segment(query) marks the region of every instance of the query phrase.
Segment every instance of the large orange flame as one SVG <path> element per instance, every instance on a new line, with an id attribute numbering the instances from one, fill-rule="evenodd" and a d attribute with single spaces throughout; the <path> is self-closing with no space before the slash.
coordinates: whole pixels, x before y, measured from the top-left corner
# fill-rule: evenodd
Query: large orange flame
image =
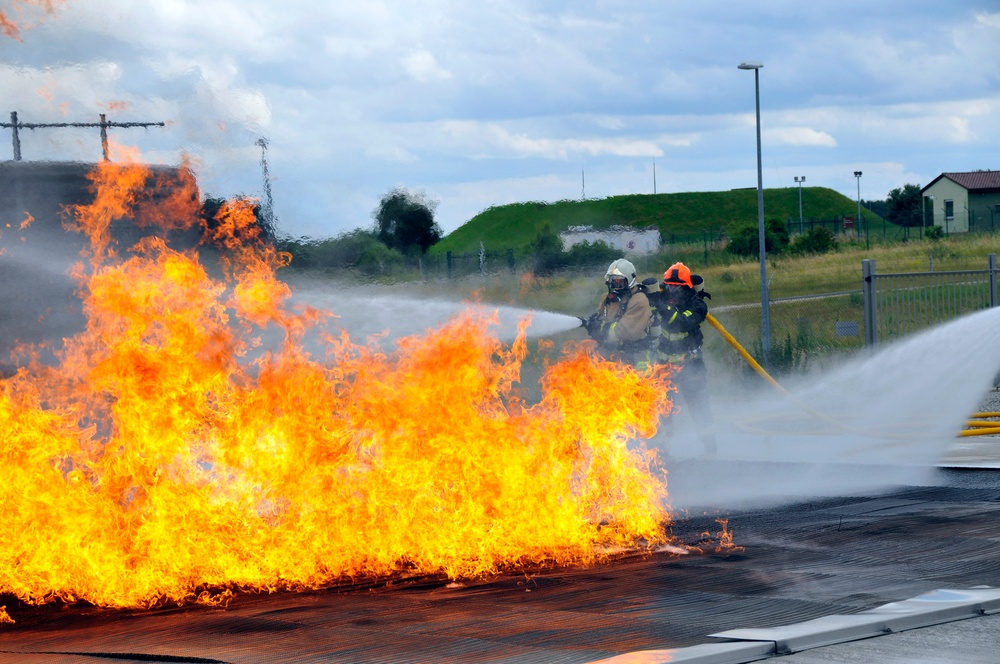
<path id="1" fill-rule="evenodd" d="M 356 344 L 345 334 L 325 336 L 326 358 L 311 357 L 303 348 L 304 334 L 324 328 L 325 312 L 291 309 L 289 288 L 275 274 L 290 259 L 257 237 L 251 201 L 232 200 L 202 233 L 223 249 L 222 271 L 213 277 L 192 250 L 176 251 L 161 237 L 146 237 L 129 251 L 118 251 L 110 227 L 120 216 L 174 230 L 198 217 L 196 188 L 183 169 L 170 197 L 148 195 L 151 172 L 141 165 L 105 163 L 93 171 L 94 203 L 72 209 L 73 225 L 89 237 L 88 261 L 75 268 L 88 324 L 85 331 L 64 341 L 54 366 L 34 361 L 0 384 L 0 592 L 30 603 L 85 601 L 111 607 L 147 607 L 167 602 L 220 601 L 233 591 L 315 588 L 345 580 L 439 573 L 458 580 L 543 565 L 596 562 L 622 547 L 649 546 L 667 541 L 666 481 L 653 453 L 632 442 L 655 432 L 659 418 L 671 408 L 664 379 L 601 360 L 583 343 L 546 368 L 541 399 L 531 404 L 518 395 L 527 319 L 513 345 L 504 345 L 491 333 L 497 316 L 474 306 L 434 332 L 400 340 L 391 350 Z M 283 342 L 271 351 L 259 347 L 261 333 L 270 326 L 283 332 Z"/>

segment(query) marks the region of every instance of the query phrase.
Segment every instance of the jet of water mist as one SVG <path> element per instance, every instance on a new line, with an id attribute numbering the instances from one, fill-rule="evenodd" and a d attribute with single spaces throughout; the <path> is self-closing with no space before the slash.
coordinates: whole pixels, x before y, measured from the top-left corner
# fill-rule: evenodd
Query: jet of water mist
<path id="1" fill-rule="evenodd" d="M 1000 350 L 995 331 L 1000 323 L 1000 309 L 990 309 L 966 316 L 862 355 L 830 373 L 784 384 L 792 399 L 764 386 L 743 400 L 714 400 L 720 450 L 718 459 L 711 462 L 696 459 L 701 453 L 698 428 L 680 414 L 653 440 L 671 454 L 671 496 L 674 507 L 711 506 L 730 508 L 750 504 L 775 504 L 803 498 L 885 490 L 902 484 L 919 485 L 932 483 L 937 462 L 954 442 L 970 414 L 977 411 L 1000 368 Z"/>
<path id="2" fill-rule="evenodd" d="M 360 343 L 374 336 L 389 342 L 401 337 L 420 334 L 440 326 L 471 306 L 480 306 L 487 312 L 497 311 L 499 322 L 494 332 L 499 340 L 509 342 L 516 338 L 518 322 L 530 315 L 530 324 L 526 331 L 529 337 L 542 337 L 579 327 L 580 318 L 558 313 L 491 304 L 475 305 L 435 298 L 415 298 L 411 296 L 378 294 L 368 290 L 332 291 L 334 290 L 295 289 L 291 306 L 307 305 L 335 314 L 330 327 L 346 330 L 352 339 Z"/>

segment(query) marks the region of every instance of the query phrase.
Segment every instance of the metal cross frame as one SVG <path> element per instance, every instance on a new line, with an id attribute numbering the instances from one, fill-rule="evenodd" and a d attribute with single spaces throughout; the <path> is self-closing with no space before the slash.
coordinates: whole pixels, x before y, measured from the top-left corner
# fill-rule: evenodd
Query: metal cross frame
<path id="1" fill-rule="evenodd" d="M 104 113 L 100 114 L 100 122 L 94 123 L 73 122 L 61 123 L 26 123 L 18 121 L 17 112 L 13 110 L 10 123 L 0 123 L 0 127 L 12 128 L 13 157 L 14 161 L 21 161 L 21 150 L 19 134 L 19 129 L 29 129 L 67 127 L 99 127 L 101 131 L 101 140 L 104 160 L 109 161 L 107 130 L 109 127 L 122 128 L 159 126 L 164 128 L 165 122 L 108 122 Z"/>

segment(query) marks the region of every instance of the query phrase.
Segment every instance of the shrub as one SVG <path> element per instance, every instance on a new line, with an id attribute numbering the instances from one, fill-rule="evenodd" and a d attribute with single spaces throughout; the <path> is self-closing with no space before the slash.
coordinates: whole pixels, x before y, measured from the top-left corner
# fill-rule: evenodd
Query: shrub
<path id="1" fill-rule="evenodd" d="M 278 247 L 292 254 L 291 268 L 315 268 L 323 270 L 357 270 L 369 276 L 385 275 L 404 266 L 406 260 L 400 251 L 391 249 L 378 240 L 372 232 L 363 230 L 356 230 L 339 234 L 336 238 L 318 241 L 307 238 L 282 241 Z"/>
<path id="2" fill-rule="evenodd" d="M 585 242 L 572 246 L 566 253 L 565 261 L 567 266 L 583 267 L 609 264 L 616 259 L 621 257 L 620 252 L 600 240 L 593 243 Z"/>
<path id="3" fill-rule="evenodd" d="M 925 230 L 925 235 L 928 239 L 935 240 L 941 240 L 944 236 L 944 231 L 943 227 L 939 226 L 931 226 Z"/>
<path id="4" fill-rule="evenodd" d="M 757 223 L 744 222 L 739 224 L 729 232 L 729 240 L 726 247 L 729 252 L 741 256 L 756 256 L 759 252 L 759 227 Z M 772 219 L 765 222 L 765 249 L 768 253 L 779 254 L 789 245 L 789 236 L 785 223 Z"/>
<path id="5" fill-rule="evenodd" d="M 795 238 L 790 247 L 790 251 L 794 254 L 800 255 L 805 254 L 824 254 L 836 248 L 836 239 L 832 231 L 824 227 L 815 227 L 806 233 Z"/>
<path id="6" fill-rule="evenodd" d="M 565 266 L 565 259 L 561 239 L 551 228 L 547 221 L 542 227 L 532 242 L 526 247 L 526 251 L 530 257 L 533 272 L 537 275 L 545 276 L 549 275 L 555 270 Z"/>
<path id="7" fill-rule="evenodd" d="M 585 267 L 607 264 L 621 256 L 621 252 L 600 241 L 592 243 L 584 242 L 573 246 L 567 251 L 562 250 L 562 241 L 546 222 L 531 244 L 526 247 L 526 252 L 530 257 L 532 270 L 536 275 L 545 276 L 551 275 L 553 271 L 570 267 Z"/>

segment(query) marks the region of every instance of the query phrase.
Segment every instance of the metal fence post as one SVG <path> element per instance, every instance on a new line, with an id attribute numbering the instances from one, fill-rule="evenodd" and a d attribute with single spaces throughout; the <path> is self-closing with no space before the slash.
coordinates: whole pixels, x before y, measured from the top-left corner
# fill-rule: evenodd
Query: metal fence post
<path id="1" fill-rule="evenodd" d="M 21 148 L 18 131 L 19 124 L 16 110 L 10 113 L 11 121 L 12 135 L 13 157 L 14 161 L 21 161 Z"/>
<path id="2" fill-rule="evenodd" d="M 998 286 L 997 263 L 997 254 L 988 254 L 988 266 L 989 274 L 988 274 L 990 293 L 990 307 L 995 307 L 1000 306 L 1000 302 L 998 302 Z"/>
<path id="3" fill-rule="evenodd" d="M 875 286 L 875 261 L 871 259 L 862 260 L 863 282 L 862 287 L 864 299 L 863 307 L 864 311 L 865 343 L 867 348 L 872 349 L 877 345 L 877 324 L 875 300 L 876 291 Z"/>

